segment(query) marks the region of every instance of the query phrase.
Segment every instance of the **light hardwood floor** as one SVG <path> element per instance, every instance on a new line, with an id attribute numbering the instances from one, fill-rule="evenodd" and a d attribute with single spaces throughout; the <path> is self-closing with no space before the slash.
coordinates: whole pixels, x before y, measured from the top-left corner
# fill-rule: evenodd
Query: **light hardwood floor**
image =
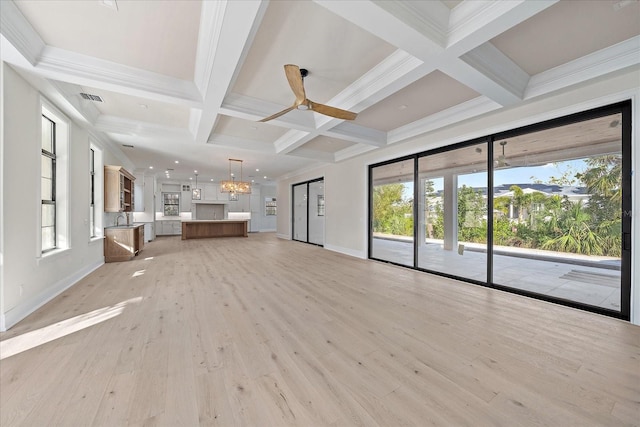
<path id="1" fill-rule="evenodd" d="M 0 361 L 0 424 L 4 426 L 196 426 L 200 425 L 239 426 L 371 426 L 432 425 L 513 426 L 517 425 L 584 426 L 638 425 L 640 421 L 640 328 L 629 323 L 371 261 L 353 258 L 309 245 L 277 239 L 272 233 L 239 238 L 180 240 L 180 236 L 160 238 L 149 244 L 135 261 L 106 264 L 0 337 L 5 355 L 23 339 L 50 341 Z"/>

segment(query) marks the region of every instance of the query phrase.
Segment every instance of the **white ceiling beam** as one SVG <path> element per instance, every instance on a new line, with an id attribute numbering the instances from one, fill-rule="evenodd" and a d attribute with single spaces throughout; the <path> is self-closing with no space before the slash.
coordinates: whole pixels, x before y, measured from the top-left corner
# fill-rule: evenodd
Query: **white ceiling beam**
<path id="1" fill-rule="evenodd" d="M 407 140 L 407 139 L 468 119 L 499 109 L 501 105 L 486 97 L 481 96 L 428 116 L 388 132 L 388 143 L 391 144 Z"/>
<path id="2" fill-rule="evenodd" d="M 397 1 L 389 2 L 377 2 L 361 0 L 348 0 L 344 1 L 326 0 L 313 0 L 318 4 L 393 45 L 404 50 L 417 58 L 422 58 L 440 53 L 444 50 L 445 32 L 447 23 L 441 8 L 437 7 L 417 9 L 411 5 L 416 2 Z M 420 16 L 411 16 L 416 13 Z"/>
<path id="3" fill-rule="evenodd" d="M 255 151 L 273 155 L 275 152 L 273 145 L 268 142 L 248 140 L 245 138 L 241 138 L 227 135 L 217 134 L 212 134 L 207 143 L 209 144 L 234 148 Z"/>
<path id="4" fill-rule="evenodd" d="M 491 49 L 491 44 L 487 43 L 482 47 L 460 58 L 451 58 L 443 59 L 438 67 L 444 73 L 466 86 L 504 106 L 516 104 L 521 101 L 529 78 L 528 74 L 507 57 L 496 49 Z M 505 70 L 501 70 L 499 66 L 506 66 Z M 506 70 L 511 70 L 513 74 L 507 74 Z M 496 63 L 492 63 L 491 59 L 495 59 Z"/>
<path id="5" fill-rule="evenodd" d="M 34 67 L 39 58 L 42 51 L 46 45 L 39 35 L 27 20 L 12 0 L 4 0 L 0 2 L 0 34 L 17 50 L 21 57 L 25 59 L 28 64 Z M 24 66 L 25 64 L 15 64 Z"/>
<path id="6" fill-rule="evenodd" d="M 251 121 L 258 121 L 288 107 L 267 101 L 247 96 L 234 93 L 230 93 L 225 98 L 223 103 L 219 109 L 220 114 Z M 312 114 L 306 111 L 294 110 L 278 118 L 268 122 L 269 124 L 311 132 L 315 131 L 315 123 Z"/>
<path id="7" fill-rule="evenodd" d="M 344 18 L 414 56 L 425 63 L 431 64 L 467 86 L 503 105 L 511 105 L 521 100 L 529 76 L 515 64 L 490 45 L 482 46 L 494 37 L 553 4 L 554 0 L 536 2 L 517 0 L 507 2 L 479 1 L 462 2 L 448 15 L 449 21 L 443 24 L 443 15 L 439 8 L 406 1 L 389 2 L 355 1 L 332 1 L 318 0 L 318 3 Z M 500 72 L 499 67 L 492 65 L 491 60 L 498 60 L 500 65 L 506 65 L 513 75 Z M 459 57 L 466 54 L 465 60 Z M 441 2 L 423 2 L 437 4 Z"/>
<path id="8" fill-rule="evenodd" d="M 290 130 L 274 142 L 275 151 L 279 154 L 286 154 L 300 147 L 314 138 L 318 136 L 318 134 L 314 133 L 295 130 Z"/>
<path id="9" fill-rule="evenodd" d="M 513 0 L 505 1 L 483 0 L 475 0 L 471 1 L 464 1 L 458 5 L 451 11 L 447 35 L 446 48 L 450 55 L 459 56 L 472 50 L 502 33 L 537 14 L 556 3 L 559 0 Z"/>
<path id="10" fill-rule="evenodd" d="M 156 139 L 168 140 L 177 143 L 192 143 L 193 140 L 189 132 L 184 128 L 166 126 L 113 116 L 107 115 L 101 115 L 93 125 L 96 130 L 111 134 L 120 134 L 149 139 Z"/>
<path id="11" fill-rule="evenodd" d="M 16 6 L 13 1 L 1 1 L 0 28 L 3 38 L 3 60 L 44 78 L 62 81 L 156 100 L 190 106 L 201 106 L 201 99 L 193 82 L 182 80 L 152 72 L 53 47 L 47 46 Z M 8 49 L 7 42 L 15 49 Z"/>
<path id="12" fill-rule="evenodd" d="M 288 155 L 311 159 L 318 161 L 329 163 L 334 163 L 334 154 L 329 152 L 320 151 L 316 150 L 308 149 L 302 147 L 288 153 Z"/>
<path id="13" fill-rule="evenodd" d="M 361 143 L 378 147 L 382 147 L 387 145 L 387 133 L 382 131 L 358 125 L 354 123 L 346 121 L 341 121 L 343 122 L 322 132 L 322 135 L 334 138 L 340 139 L 357 143 Z"/>
<path id="14" fill-rule="evenodd" d="M 194 83 L 164 75 L 69 51 L 53 47 L 47 46 L 43 51 L 37 64 L 31 71 L 43 77 L 111 91 L 128 95 L 141 97 L 186 106 L 201 107 L 200 95 Z"/>
<path id="15" fill-rule="evenodd" d="M 224 19 L 212 18 L 220 28 L 208 31 L 218 35 L 217 43 L 212 43 L 199 40 L 198 44 L 206 43 L 213 52 L 198 49 L 198 65 L 199 74 L 208 72 L 208 75 L 199 75 L 200 86 L 206 87 L 206 91 L 203 95 L 203 113 L 198 124 L 195 134 L 196 143 L 206 143 L 216 122 L 219 109 L 231 87 L 239 69 L 258 29 L 267 7 L 269 3 L 256 0 L 245 1 L 226 1 L 224 7 Z M 218 13 L 220 9 L 215 9 L 210 13 Z M 210 10 L 205 7 L 203 10 Z"/>
<path id="16" fill-rule="evenodd" d="M 528 83 L 530 76 L 515 63 L 492 44 L 490 42 L 486 42 L 461 57 L 461 59 L 484 76 L 492 81 L 504 90 L 495 90 L 496 96 L 491 98 L 504 97 L 504 91 L 514 96 L 505 99 L 501 104 L 506 105 L 509 101 L 514 102 L 521 100 L 524 96 L 524 92 Z M 486 93 L 484 90 L 479 93 Z M 492 89 L 486 89 L 487 92 Z"/>
<path id="17" fill-rule="evenodd" d="M 371 151 L 376 149 L 376 147 L 370 145 L 362 144 L 357 144 L 352 146 L 351 146 L 339 151 L 334 154 L 334 161 L 337 162 L 343 161 L 363 154 Z"/>

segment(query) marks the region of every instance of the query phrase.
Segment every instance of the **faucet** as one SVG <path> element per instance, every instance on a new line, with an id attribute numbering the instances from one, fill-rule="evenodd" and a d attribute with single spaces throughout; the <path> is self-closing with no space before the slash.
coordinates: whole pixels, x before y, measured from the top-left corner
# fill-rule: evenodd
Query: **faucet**
<path id="1" fill-rule="evenodd" d="M 122 218 L 128 219 L 125 214 L 121 214 L 119 215 L 118 215 L 115 221 L 115 226 L 119 226 L 119 219 Z"/>

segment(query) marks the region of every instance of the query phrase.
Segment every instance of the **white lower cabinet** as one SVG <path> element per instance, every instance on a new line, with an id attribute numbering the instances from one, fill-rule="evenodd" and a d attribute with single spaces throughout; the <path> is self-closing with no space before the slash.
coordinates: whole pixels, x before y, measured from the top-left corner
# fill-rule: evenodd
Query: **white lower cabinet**
<path id="1" fill-rule="evenodd" d="M 181 220 L 165 220 L 161 221 L 156 221 L 156 235 L 181 235 Z"/>

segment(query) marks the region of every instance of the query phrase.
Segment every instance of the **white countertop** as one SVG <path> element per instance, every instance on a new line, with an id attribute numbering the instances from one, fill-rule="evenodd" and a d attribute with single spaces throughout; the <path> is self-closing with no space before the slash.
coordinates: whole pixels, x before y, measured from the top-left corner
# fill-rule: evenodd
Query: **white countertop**
<path id="1" fill-rule="evenodd" d="M 248 222 L 248 220 L 244 219 L 225 219 L 221 220 L 182 220 L 183 223 L 231 223 L 244 222 Z"/>

